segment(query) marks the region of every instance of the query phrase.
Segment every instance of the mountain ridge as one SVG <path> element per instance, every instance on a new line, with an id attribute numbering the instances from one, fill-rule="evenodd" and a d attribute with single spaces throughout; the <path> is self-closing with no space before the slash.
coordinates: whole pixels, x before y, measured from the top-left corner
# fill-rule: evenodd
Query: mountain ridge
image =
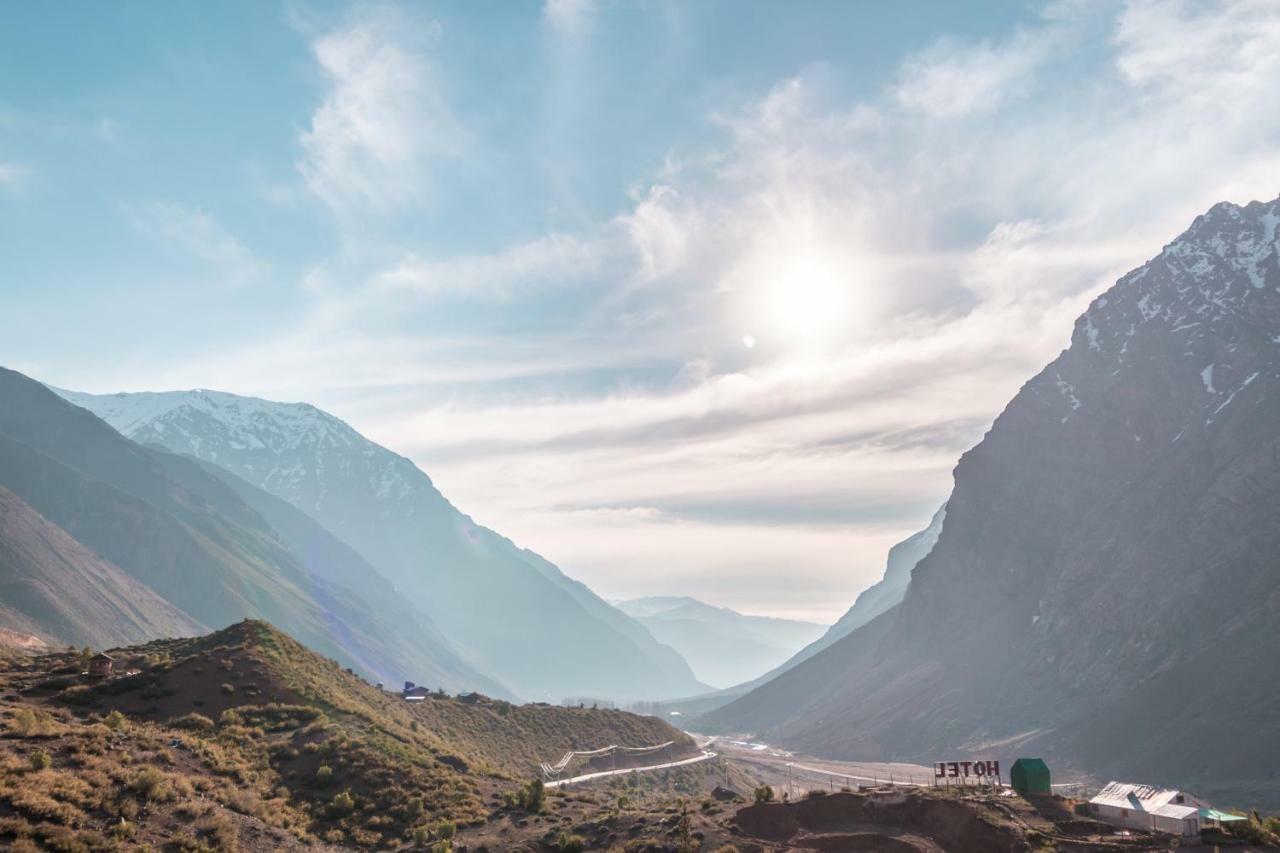
<path id="1" fill-rule="evenodd" d="M 455 508 L 411 461 L 368 440 L 343 421 L 309 404 L 286 404 L 203 390 L 186 392 L 98 395 L 59 391 L 68 400 L 91 409 L 139 443 L 156 444 L 225 468 L 255 487 L 291 503 L 360 554 L 407 598 L 430 616 L 468 661 L 525 697 L 554 700 L 573 695 L 626 700 L 661 698 L 706 690 L 676 651 L 654 640 L 646 629 L 542 558 L 479 524 Z M 543 647 L 557 649 L 556 659 L 543 654 Z"/>
<path id="2" fill-rule="evenodd" d="M 777 679 L 698 720 L 713 730 L 754 730 L 785 745 L 844 757 L 922 759 L 959 749 L 1026 749 L 1097 775 L 1168 779 L 1189 788 L 1280 803 L 1280 792 L 1252 760 L 1259 750 L 1280 750 L 1280 701 L 1270 687 L 1280 676 L 1280 580 L 1273 568 L 1280 548 L 1280 441 L 1271 425 L 1280 421 L 1280 199 L 1246 205 L 1216 204 L 1157 255 L 1097 297 L 1074 325 L 1070 346 L 1019 390 L 978 445 L 961 456 L 939 541 L 915 569 L 904 601 Z M 1213 735 L 1224 728 L 1253 731 L 1251 738 L 1225 743 Z"/>
<path id="3" fill-rule="evenodd" d="M 132 442 L 91 413 L 59 397 L 39 383 L 13 371 L 0 369 L 0 482 L 70 536 L 203 624 L 220 624 L 250 615 L 269 617 L 294 631 L 314 648 L 388 680 L 435 671 L 427 636 L 416 649 L 396 644 L 357 593 L 313 577 L 261 516 L 248 507 L 225 482 L 208 474 L 195 460 Z"/>

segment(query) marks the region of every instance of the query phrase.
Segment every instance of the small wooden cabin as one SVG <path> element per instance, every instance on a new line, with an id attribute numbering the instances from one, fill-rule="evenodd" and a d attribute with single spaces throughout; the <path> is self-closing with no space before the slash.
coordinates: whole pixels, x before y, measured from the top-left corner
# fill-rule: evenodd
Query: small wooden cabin
<path id="1" fill-rule="evenodd" d="M 104 652 L 99 652 L 90 659 L 89 664 L 89 675 L 96 677 L 110 677 L 114 672 L 114 668 L 115 662 L 114 658 Z"/>

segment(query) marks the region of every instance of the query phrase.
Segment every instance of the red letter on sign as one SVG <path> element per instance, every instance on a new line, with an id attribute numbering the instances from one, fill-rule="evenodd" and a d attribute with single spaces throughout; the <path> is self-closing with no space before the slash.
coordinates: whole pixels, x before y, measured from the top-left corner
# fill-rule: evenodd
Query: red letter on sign
<path id="1" fill-rule="evenodd" d="M 988 775 L 999 777 L 1000 775 L 1000 769 L 999 762 L 995 760 L 987 762 L 987 769 Z"/>
<path id="2" fill-rule="evenodd" d="M 954 778 L 959 776 L 959 766 L 957 762 L 949 762 L 948 765 L 949 775 Z"/>
<path id="3" fill-rule="evenodd" d="M 935 778 L 942 778 L 946 776 L 946 768 L 945 763 L 941 762 L 935 764 Z"/>
<path id="4" fill-rule="evenodd" d="M 972 765 L 972 762 L 966 761 L 961 763 L 963 770 L 963 774 L 966 778 L 970 775 L 970 769 Z"/>
<path id="5" fill-rule="evenodd" d="M 975 775 L 981 777 L 986 775 L 986 763 L 983 761 L 976 761 L 973 766 Z"/>

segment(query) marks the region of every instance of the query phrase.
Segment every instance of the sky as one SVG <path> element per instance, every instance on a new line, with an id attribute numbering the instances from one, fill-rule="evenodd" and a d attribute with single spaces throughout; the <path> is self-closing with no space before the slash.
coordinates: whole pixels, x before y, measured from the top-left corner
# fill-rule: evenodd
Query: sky
<path id="1" fill-rule="evenodd" d="M 612 598 L 677 593 L 754 613 L 832 621 L 882 572 L 888 547 L 925 525 L 950 492 L 952 468 L 1021 385 L 1062 349 L 1087 301 L 1171 240 L 1213 202 L 1275 198 L 1280 188 L 1280 4 L 1266 0 L 855 3 L 583 0 L 422 3 L 125 2 L 11 6 L 0 31 L 0 363 L 57 386 L 95 392 L 208 388 L 318 405 L 419 464 L 457 506 Z"/>

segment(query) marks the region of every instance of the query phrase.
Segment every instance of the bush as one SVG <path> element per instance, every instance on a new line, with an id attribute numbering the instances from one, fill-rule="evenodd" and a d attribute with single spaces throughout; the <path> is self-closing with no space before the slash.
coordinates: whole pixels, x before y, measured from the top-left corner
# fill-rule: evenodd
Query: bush
<path id="1" fill-rule="evenodd" d="M 824 790 L 820 789 L 809 789 L 806 796 L 810 799 L 825 796 L 828 792 Z"/>
<path id="2" fill-rule="evenodd" d="M 164 774 L 152 767 L 146 767 L 139 770 L 128 783 L 128 787 L 136 794 L 147 801 L 163 801 L 170 798 L 171 792 Z"/>
<path id="3" fill-rule="evenodd" d="M 36 771 L 47 769 L 51 764 L 51 758 L 48 752 L 40 750 L 30 754 L 29 759 L 31 768 Z"/>
<path id="4" fill-rule="evenodd" d="M 570 833 L 567 829 L 561 832 L 556 844 L 556 848 L 563 853 L 581 853 L 587 849 L 587 841 L 580 835 Z"/>
<path id="5" fill-rule="evenodd" d="M 332 813 L 339 816 L 348 814 L 354 810 L 355 804 L 354 799 L 349 791 L 342 791 L 333 798 L 330 808 Z"/>
<path id="6" fill-rule="evenodd" d="M 52 723 L 52 717 L 46 712 L 38 712 L 28 708 L 21 708 L 13 714 L 11 725 L 12 730 L 21 737 L 29 737 L 48 733 Z"/>
<path id="7" fill-rule="evenodd" d="M 226 709 L 219 715 L 219 725 L 226 727 L 240 725 L 243 721 L 241 716 L 235 709 Z"/>
<path id="8" fill-rule="evenodd" d="M 119 730 L 125 725 L 126 719 L 122 713 L 117 710 L 112 710 L 104 719 L 104 723 L 110 730 Z"/>
<path id="9" fill-rule="evenodd" d="M 331 767 L 327 765 L 320 765 L 316 772 L 316 780 L 322 784 L 327 784 L 331 782 L 333 777 L 333 771 Z"/>
<path id="10" fill-rule="evenodd" d="M 758 804 L 761 803 L 768 803 L 774 801 L 774 792 L 771 786 L 767 785 L 763 785 L 754 789 L 754 802 Z"/>
<path id="11" fill-rule="evenodd" d="M 546 791 L 542 781 L 535 778 L 521 788 L 516 797 L 516 803 L 525 811 L 532 813 L 541 813 L 545 807 L 546 797 Z"/>
<path id="12" fill-rule="evenodd" d="M 235 693 L 235 688 L 233 684 L 227 683 L 222 683 L 220 687 L 221 692 L 225 695 L 231 695 Z"/>
<path id="13" fill-rule="evenodd" d="M 200 732 L 212 730 L 214 726 L 213 721 L 208 717 L 197 712 L 192 712 L 179 717 L 168 720 L 171 727 L 192 731 Z"/>
<path id="14" fill-rule="evenodd" d="M 456 825 L 452 821 L 442 820 L 436 825 L 435 834 L 439 839 L 448 840 L 452 840 L 456 834 Z"/>

